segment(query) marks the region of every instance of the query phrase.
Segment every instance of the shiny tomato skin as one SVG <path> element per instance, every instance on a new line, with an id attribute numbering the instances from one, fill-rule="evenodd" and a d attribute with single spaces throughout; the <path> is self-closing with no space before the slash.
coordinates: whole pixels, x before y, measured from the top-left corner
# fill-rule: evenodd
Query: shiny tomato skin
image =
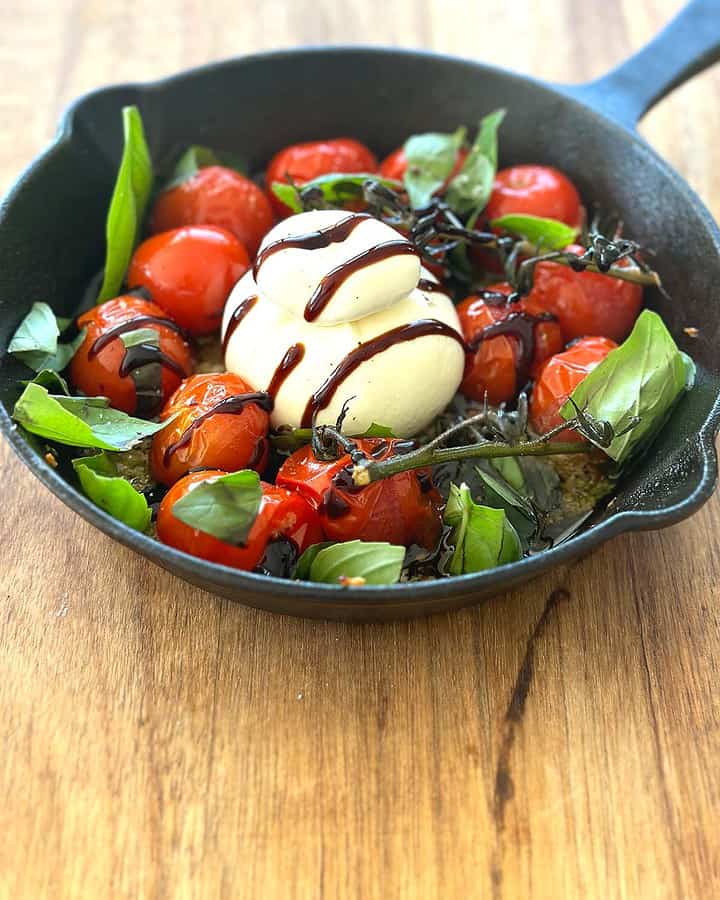
<path id="1" fill-rule="evenodd" d="M 540 306 L 557 317 L 566 342 L 587 335 L 600 335 L 620 343 L 628 336 L 642 307 L 643 289 L 641 285 L 619 280 L 610 276 L 591 272 L 575 272 L 569 267 L 550 262 L 542 262 L 536 267 L 531 297 Z M 585 251 L 578 245 L 571 245 L 568 250 L 579 255 Z"/>
<path id="2" fill-rule="evenodd" d="M 188 444 L 176 450 L 166 458 L 167 449 L 178 441 L 194 422 L 226 398 L 255 392 L 248 383 L 232 372 L 193 375 L 183 382 L 164 407 L 160 417 L 162 421 L 177 415 L 167 427 L 153 436 L 150 455 L 151 472 L 156 480 L 167 485 L 171 485 L 193 468 L 202 467 L 232 471 L 249 468 L 262 472 L 267 462 L 268 446 L 269 414 L 256 403 L 247 403 L 239 413 L 219 413 L 211 415 L 195 429 Z"/>
<path id="3" fill-rule="evenodd" d="M 485 211 L 486 217 L 490 220 L 514 213 L 526 214 L 559 220 L 573 227 L 580 227 L 583 215 L 579 193 L 570 179 L 561 172 L 549 166 L 533 165 L 518 165 L 498 171 L 492 192 Z"/>
<path id="4" fill-rule="evenodd" d="M 336 541 L 362 540 L 367 541 L 385 541 L 398 545 L 408 546 L 413 543 L 431 549 L 437 545 L 441 529 L 441 497 L 432 483 L 430 470 L 426 469 L 400 473 L 359 489 L 352 485 L 349 468 L 352 464 L 348 454 L 335 461 L 325 462 L 317 460 L 309 445 L 293 453 L 282 465 L 275 480 L 277 484 L 300 493 L 317 509 L 326 539 Z M 359 439 L 355 442 L 361 450 L 374 459 L 381 460 L 391 456 L 398 441 L 390 439 Z"/>
<path id="5" fill-rule="evenodd" d="M 272 183 L 291 181 L 300 186 L 322 175 L 333 173 L 376 172 L 378 165 L 375 155 L 362 143 L 352 138 L 342 137 L 333 139 L 307 142 L 291 145 L 279 151 L 271 160 L 266 171 L 266 188 L 277 215 L 283 218 L 291 214 L 292 210 L 275 196 L 272 190 Z"/>
<path id="6" fill-rule="evenodd" d="M 261 482 L 263 496 L 257 517 L 251 529 L 245 546 L 235 546 L 183 523 L 172 514 L 172 507 L 195 484 L 227 474 L 219 469 L 189 474 L 173 485 L 161 502 L 157 518 L 157 534 L 160 541 L 186 553 L 216 563 L 247 571 L 253 570 L 261 561 L 269 542 L 277 538 L 286 538 L 294 543 L 299 556 L 309 546 L 322 540 L 322 533 L 316 511 L 298 494 Z"/>
<path id="7" fill-rule="evenodd" d="M 534 385 L 530 400 L 529 417 L 532 427 L 538 434 L 542 434 L 561 424 L 563 420 L 560 414 L 560 410 L 576 387 L 617 345 L 614 341 L 604 337 L 583 337 L 565 351 L 549 358 L 542 368 Z M 563 431 L 551 440 L 580 442 L 585 439 L 573 431 Z"/>
<path id="8" fill-rule="evenodd" d="M 402 182 L 406 172 L 408 164 L 404 146 L 397 149 L 384 159 L 380 165 L 379 171 L 380 175 L 386 178 Z M 465 148 L 460 148 L 458 152 L 455 164 L 443 187 L 446 187 L 453 178 L 458 174 L 465 162 L 469 151 Z"/>
<path id="9" fill-rule="evenodd" d="M 274 218 L 270 201 L 262 189 L 249 179 L 234 170 L 219 166 L 210 166 L 201 169 L 182 183 L 162 192 L 158 197 L 151 212 L 150 232 L 157 233 L 188 225 L 211 225 L 224 228 L 232 233 L 246 249 L 251 256 L 255 255 L 262 239 L 272 226 Z"/>
<path id="10" fill-rule="evenodd" d="M 131 374 L 120 376 L 120 369 L 126 349 L 119 335 L 92 357 L 90 351 L 97 338 L 116 326 L 130 321 L 138 316 L 151 316 L 164 319 L 170 318 L 164 310 L 154 303 L 133 295 L 123 295 L 98 305 L 80 316 L 77 321 L 78 329 L 86 329 L 85 338 L 71 362 L 69 372 L 71 383 L 86 396 L 106 396 L 113 407 L 132 415 L 136 411 L 137 403 L 135 383 Z M 188 376 L 192 370 L 192 357 L 190 347 L 182 335 L 167 326 L 144 324 L 137 327 L 152 328 L 158 332 L 160 350 L 180 366 Z M 161 393 L 163 403 L 180 384 L 181 378 L 173 370 L 162 365 L 161 374 Z"/>
<path id="11" fill-rule="evenodd" d="M 222 227 L 204 226 L 185 226 L 155 235 L 139 245 L 132 258 L 127 277 L 129 287 L 145 287 L 155 302 L 169 313 L 185 330 L 194 335 L 208 334 L 219 329 L 225 302 L 231 290 L 249 267 L 250 261 L 246 249 L 233 234 Z"/>
<path id="12" fill-rule="evenodd" d="M 486 395 L 489 403 L 495 405 L 512 400 L 525 385 L 518 383 L 518 339 L 509 335 L 496 335 L 481 342 L 475 351 L 467 353 L 464 377 L 460 387 L 461 392 L 472 399 L 483 401 Z M 481 297 L 472 295 L 461 302 L 457 308 L 464 337 L 467 343 L 473 341 L 485 327 L 502 320 L 512 313 L 525 312 L 536 316 L 546 311 L 527 298 L 510 305 L 491 305 Z M 559 326 L 555 321 L 542 321 L 534 326 L 535 342 L 533 359 L 530 374 L 534 375 L 547 358 L 563 349 L 564 344 Z M 508 295 L 513 290 L 507 282 L 490 286 L 487 290 Z"/>

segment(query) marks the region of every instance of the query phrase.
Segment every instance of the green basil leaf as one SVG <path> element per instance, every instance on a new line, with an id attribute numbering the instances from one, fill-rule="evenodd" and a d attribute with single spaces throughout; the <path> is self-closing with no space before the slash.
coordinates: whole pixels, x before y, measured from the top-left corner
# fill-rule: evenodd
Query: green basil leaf
<path id="1" fill-rule="evenodd" d="M 112 516 L 130 527 L 142 532 L 147 531 L 151 518 L 151 511 L 144 495 L 137 491 L 125 478 L 119 477 L 114 464 L 103 451 L 96 455 L 74 459 L 72 463 L 84 493 L 98 506 Z"/>
<path id="2" fill-rule="evenodd" d="M 373 422 L 368 428 L 360 437 L 365 438 L 394 438 L 393 430 L 386 426 Z"/>
<path id="3" fill-rule="evenodd" d="M 297 561 L 293 575 L 294 580 L 311 580 L 310 573 L 312 564 L 320 551 L 328 547 L 333 546 L 335 542 L 330 541 L 326 542 L 322 542 L 312 545 L 306 549 Z"/>
<path id="4" fill-rule="evenodd" d="M 159 345 L 159 334 L 156 329 L 148 328 L 139 328 L 132 331 L 119 335 L 124 346 L 129 349 L 140 344 L 149 344 Z"/>
<path id="5" fill-rule="evenodd" d="M 46 439 L 73 446 L 111 450 L 127 450 L 144 438 L 166 427 L 168 421 L 156 423 L 134 418 L 109 406 L 109 401 L 103 397 L 85 398 L 51 395 L 39 384 L 29 383 L 15 405 L 12 418 L 28 431 Z"/>
<path id="6" fill-rule="evenodd" d="M 485 468 L 480 466 L 476 467 L 476 471 L 483 483 L 485 501 L 488 506 L 504 510 L 510 522 L 518 534 L 524 546 L 528 546 L 531 540 L 539 532 L 539 523 L 537 513 L 530 499 L 514 487 L 508 480 L 495 472 L 495 463 L 500 461 L 495 459 L 492 466 Z"/>
<path id="7" fill-rule="evenodd" d="M 498 155 L 497 133 L 506 113 L 506 109 L 499 109 L 482 118 L 479 124 L 476 138 L 460 171 L 449 185 L 445 198 L 450 207 L 462 216 L 472 212 L 475 216 L 485 207 L 491 194 L 497 169 Z"/>
<path id="8" fill-rule="evenodd" d="M 162 190 L 168 190 L 182 183 L 195 175 L 200 169 L 212 166 L 221 166 L 232 169 L 242 174 L 246 174 L 247 170 L 246 162 L 238 155 L 222 151 L 215 151 L 208 147 L 200 145 L 191 145 L 185 150 L 176 163 L 171 178 L 163 185 Z"/>
<path id="9" fill-rule="evenodd" d="M 7 351 L 12 353 L 30 368 L 37 372 L 45 370 L 61 371 L 66 367 L 83 341 L 85 332 L 81 332 L 70 344 L 58 344 L 58 337 L 67 326 L 68 320 L 57 320 L 50 306 L 43 302 L 36 302 L 21 323 L 12 339 Z"/>
<path id="10" fill-rule="evenodd" d="M 66 396 L 70 396 L 70 391 L 66 380 L 59 375 L 56 371 L 49 369 L 43 369 L 30 381 L 23 381 L 22 384 L 26 385 L 31 384 L 35 384 L 47 389 L 49 393 L 58 394 L 62 394 Z"/>
<path id="11" fill-rule="evenodd" d="M 240 471 L 202 481 L 191 486 L 187 494 L 173 505 L 171 514 L 186 524 L 226 542 L 236 545 L 244 544 L 258 513 L 263 495 L 258 473 L 251 470 Z"/>
<path id="12" fill-rule="evenodd" d="M 100 303 L 117 295 L 124 279 L 140 229 L 153 183 L 152 163 L 139 110 L 135 106 L 123 107 L 124 149 L 106 220 L 106 255 L 103 282 L 96 302 Z"/>
<path id="13" fill-rule="evenodd" d="M 491 221 L 491 227 L 512 233 L 520 236 L 544 250 L 561 250 L 573 243 L 577 236 L 577 230 L 560 221 L 531 215 L 515 214 L 509 214 Z"/>
<path id="14" fill-rule="evenodd" d="M 449 565 L 449 573 L 455 575 L 480 571 L 517 560 L 522 557 L 522 546 L 519 536 L 508 519 L 504 510 L 475 504 L 466 485 L 457 486 L 452 483 L 444 517 L 446 523 L 452 527 L 451 542 L 456 546 Z"/>
<path id="15" fill-rule="evenodd" d="M 503 457 L 491 461 L 491 465 L 514 490 L 519 493 L 526 491 L 525 479 L 517 459 L 514 457 Z"/>
<path id="16" fill-rule="evenodd" d="M 459 127 L 453 134 L 429 133 L 414 135 L 407 139 L 404 145 L 404 151 L 407 161 L 407 166 L 404 177 L 404 184 L 412 207 L 417 209 L 427 206 L 435 192 L 441 188 L 451 173 L 457 158 L 457 154 L 465 139 L 466 131 L 465 127 Z"/>
<path id="17" fill-rule="evenodd" d="M 274 195 L 283 203 L 289 207 L 293 213 L 301 213 L 303 209 L 297 188 L 290 184 L 282 182 L 273 182 L 271 188 Z"/>
<path id="18" fill-rule="evenodd" d="M 397 181 L 380 177 L 376 174 L 370 173 L 329 173 L 297 186 L 282 182 L 272 182 L 272 190 L 276 197 L 297 213 L 302 212 L 304 208 L 303 198 L 307 196 L 314 191 L 321 191 L 323 202 L 330 206 L 342 207 L 347 203 L 361 199 L 363 195 L 363 186 L 366 181 L 370 180 L 378 182 L 388 187 L 398 189 L 402 186 Z"/>
<path id="19" fill-rule="evenodd" d="M 314 556 L 309 569 L 309 581 L 338 584 L 344 578 L 363 577 L 367 584 L 376 585 L 394 584 L 399 580 L 405 555 L 405 547 L 393 545 L 383 542 L 364 542 L 357 539 L 323 548 Z"/>
<path id="20" fill-rule="evenodd" d="M 611 459 L 622 464 L 643 445 L 649 443 L 665 422 L 672 408 L 683 392 L 690 389 L 694 383 L 695 367 L 691 359 L 680 351 L 659 315 L 647 309 L 640 314 L 630 335 L 621 346 L 611 351 L 604 360 L 593 369 L 574 390 L 570 399 L 596 419 L 609 422 L 616 432 L 622 431 L 634 416 L 640 419 L 638 424 L 624 434 L 616 436 L 609 447 L 601 447 Z M 559 412 L 566 421 L 575 416 L 575 411 L 569 399 Z"/>

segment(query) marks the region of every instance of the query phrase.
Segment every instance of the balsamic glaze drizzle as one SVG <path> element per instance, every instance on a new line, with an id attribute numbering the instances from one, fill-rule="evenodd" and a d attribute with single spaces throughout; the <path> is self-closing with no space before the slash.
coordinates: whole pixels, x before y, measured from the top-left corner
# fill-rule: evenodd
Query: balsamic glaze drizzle
<path id="1" fill-rule="evenodd" d="M 148 325 L 153 325 L 165 327 L 175 332 L 187 340 L 187 333 L 171 319 L 141 314 L 110 328 L 97 337 L 88 350 L 88 356 L 91 360 L 105 347 L 112 341 L 123 334 L 133 331 Z"/>
<path id="2" fill-rule="evenodd" d="M 266 392 L 274 399 L 286 379 L 303 359 L 305 352 L 305 346 L 301 343 L 297 343 L 290 346 L 275 371 Z"/>
<path id="3" fill-rule="evenodd" d="M 528 378 L 535 352 L 536 338 L 536 326 L 543 321 L 555 321 L 556 317 L 550 313 L 543 313 L 536 315 L 522 311 L 509 314 L 506 318 L 491 324 L 482 329 L 467 345 L 468 352 L 475 352 L 485 340 L 500 335 L 512 336 L 518 341 L 519 351 L 516 363 L 518 384 L 524 383 Z"/>
<path id="4" fill-rule="evenodd" d="M 257 295 L 251 295 L 241 302 L 236 308 L 229 319 L 225 333 L 222 340 L 222 347 L 223 353 L 225 353 L 230 339 L 232 335 L 241 322 L 254 306 L 258 299 Z"/>

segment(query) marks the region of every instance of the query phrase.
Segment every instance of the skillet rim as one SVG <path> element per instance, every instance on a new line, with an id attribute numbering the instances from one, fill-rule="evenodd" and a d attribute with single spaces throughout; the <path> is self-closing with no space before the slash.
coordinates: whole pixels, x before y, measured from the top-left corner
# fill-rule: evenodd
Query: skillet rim
<path id="1" fill-rule="evenodd" d="M 393 611 L 402 614 L 403 608 L 433 600 L 449 600 L 458 597 L 482 596 L 495 587 L 498 593 L 586 553 L 622 533 L 663 528 L 689 517 L 711 497 L 718 479 L 718 462 L 715 438 L 720 428 L 720 397 L 718 393 L 697 436 L 697 450 L 702 461 L 702 473 L 696 487 L 683 500 L 658 510 L 622 510 L 557 546 L 536 555 L 486 571 L 423 582 L 353 588 L 283 579 L 234 569 L 186 554 L 132 529 L 108 515 L 45 463 L 22 437 L 4 406 L 0 403 L 0 429 L 17 455 L 41 482 L 74 511 L 110 537 L 177 575 L 234 591 L 241 602 L 256 606 L 254 595 L 272 595 L 295 598 L 307 606 L 328 604 L 334 612 L 372 610 L 387 607 L 387 601 L 393 601 Z M 313 54 L 344 56 L 353 53 L 417 57 L 467 65 L 478 71 L 502 76 L 520 87 L 530 85 L 554 98 L 559 96 L 618 132 L 617 138 L 631 141 L 671 179 L 688 204 L 702 217 L 720 257 L 720 230 L 703 201 L 687 183 L 633 128 L 590 106 L 582 97 L 589 84 L 560 85 L 460 56 L 430 50 L 359 44 L 343 45 L 307 45 L 258 52 L 186 69 L 156 81 L 113 84 L 86 92 L 70 103 L 61 117 L 54 140 L 23 170 L 0 203 L 0 220 L 11 205 L 20 200 L 24 186 L 46 163 L 74 138 L 75 115 L 87 102 L 109 93 L 134 92 L 140 97 L 159 92 L 184 80 L 215 73 L 247 63 Z"/>

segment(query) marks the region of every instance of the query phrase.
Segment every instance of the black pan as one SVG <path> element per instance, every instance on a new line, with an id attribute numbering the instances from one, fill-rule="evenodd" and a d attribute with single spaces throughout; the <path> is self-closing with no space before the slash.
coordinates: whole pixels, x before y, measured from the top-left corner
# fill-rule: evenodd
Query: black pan
<path id="1" fill-rule="evenodd" d="M 296 615 L 347 619 L 396 618 L 458 608 L 519 584 L 628 530 L 662 528 L 693 514 L 711 495 L 718 471 L 713 441 L 720 421 L 720 232 L 700 200 L 634 131 L 638 118 L 667 92 L 720 57 L 720 1 L 695 0 L 650 45 L 604 78 L 580 87 L 551 85 L 477 63 L 423 52 L 372 48 L 310 48 L 254 55 L 190 71 L 155 84 L 110 87 L 84 96 L 68 110 L 55 141 L 18 180 L 0 210 L 0 427 L 21 459 L 57 496 L 98 528 L 179 576 L 214 593 L 258 607 Z M 34 300 L 44 299 L 62 314 L 71 314 L 89 278 L 103 265 L 104 219 L 122 144 L 120 108 L 133 102 L 141 108 L 155 159 L 166 157 L 191 142 L 239 151 L 260 168 L 278 148 L 296 141 L 341 134 L 356 135 L 381 154 L 399 146 L 409 134 L 429 129 L 451 131 L 461 122 L 471 127 L 483 113 L 502 105 L 510 110 L 501 137 L 502 165 L 530 161 L 555 165 L 569 174 L 587 198 L 622 213 L 629 234 L 658 251 L 655 262 L 674 302 L 649 294 L 648 303 L 659 310 L 679 343 L 699 364 L 698 382 L 640 465 L 627 477 L 599 524 L 546 553 L 487 572 L 420 584 L 353 589 L 301 584 L 241 572 L 195 559 L 130 530 L 106 515 L 48 466 L 14 429 L 8 414 L 26 370 L 4 353 L 10 337 Z M 691 341 L 682 331 L 688 325 L 700 327 L 700 337 Z"/>

